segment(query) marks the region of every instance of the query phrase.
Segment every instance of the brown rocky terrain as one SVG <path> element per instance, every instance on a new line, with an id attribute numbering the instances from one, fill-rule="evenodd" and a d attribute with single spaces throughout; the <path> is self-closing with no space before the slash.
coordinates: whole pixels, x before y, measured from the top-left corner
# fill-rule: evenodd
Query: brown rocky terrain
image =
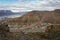
<path id="1" fill-rule="evenodd" d="M 32 24 L 36 22 L 40 22 L 47 23 L 60 23 L 60 9 L 57 9 L 53 11 L 33 11 L 29 12 L 18 18 L 8 20 L 8 23 L 12 23 L 10 22 L 14 23 L 17 22 L 15 23 L 19 23 L 23 24 L 21 23 L 28 25 Z"/>
<path id="2" fill-rule="evenodd" d="M 40 29 L 42 27 L 41 31 L 43 31 L 43 28 L 45 28 L 45 26 L 47 26 L 51 24 L 54 25 L 54 24 L 60 24 L 60 9 L 57 9 L 53 11 L 31 11 L 31 12 L 27 12 L 27 13 L 20 17 L 19 18 L 14 18 L 14 19 L 8 19 L 7 22 L 11 28 L 12 27 L 11 30 L 13 30 L 14 31 L 15 30 L 16 31 L 16 30 L 19 31 L 19 30 L 29 30 L 29 31 L 33 31 L 34 30 L 34 31 L 37 31 L 37 30 L 40 31 L 40 30 L 37 29 Z M 13 28 L 15 28 L 13 29 Z M 35 27 L 36 27 L 36 28 Z M 16 28 L 16 29 L 15 29 Z M 35 30 L 36 29 L 36 30 Z"/>
<path id="3" fill-rule="evenodd" d="M 33 11 L 29 12 L 18 18 L 8 19 L 6 19 L 8 20 L 3 22 L 4 24 L 1 25 L 0 26 L 1 28 L 2 26 L 3 25 L 4 28 L 6 28 L 8 29 L 4 31 L 3 28 L 0 30 L 3 32 L 0 32 L 0 40 L 60 40 L 60 9 L 57 9 L 53 11 Z M 6 24 L 7 24 L 7 25 L 6 26 Z M 12 31 L 12 32 L 11 33 L 11 31 Z M 18 32 L 17 33 L 17 31 L 18 31 Z M 28 32 L 28 33 L 27 34 L 27 32 Z"/>

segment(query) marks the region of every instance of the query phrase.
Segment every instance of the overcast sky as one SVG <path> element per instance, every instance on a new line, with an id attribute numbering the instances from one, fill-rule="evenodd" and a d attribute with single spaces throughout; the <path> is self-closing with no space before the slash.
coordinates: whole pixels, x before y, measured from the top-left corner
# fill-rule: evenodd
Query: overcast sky
<path id="1" fill-rule="evenodd" d="M 0 0 L 0 10 L 10 10 L 14 12 L 25 11 L 38 10 L 49 10 L 60 9 L 60 0 Z"/>

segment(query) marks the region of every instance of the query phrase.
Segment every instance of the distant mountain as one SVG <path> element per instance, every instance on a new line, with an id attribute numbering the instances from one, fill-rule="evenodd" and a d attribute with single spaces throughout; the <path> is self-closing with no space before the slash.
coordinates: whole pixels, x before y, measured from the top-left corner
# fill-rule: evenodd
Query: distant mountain
<path id="1" fill-rule="evenodd" d="M 11 11 L 7 10 L 0 10 L 0 16 L 11 15 L 13 13 Z"/>
<path id="2" fill-rule="evenodd" d="M 21 14 L 21 15 L 25 13 L 26 12 L 21 12 L 15 13 L 9 10 L 0 10 L 0 16 L 6 16 L 10 15 Z"/>

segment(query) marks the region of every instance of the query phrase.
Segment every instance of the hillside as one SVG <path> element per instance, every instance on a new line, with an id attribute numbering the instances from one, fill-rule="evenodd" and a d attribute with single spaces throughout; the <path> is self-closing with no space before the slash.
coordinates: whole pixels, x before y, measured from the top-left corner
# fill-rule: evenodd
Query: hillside
<path id="1" fill-rule="evenodd" d="M 53 25 L 47 26 L 46 30 L 44 31 L 46 32 L 31 32 L 27 33 L 27 34 L 21 31 L 19 32 L 10 32 L 10 30 L 8 26 L 9 25 L 3 24 L 1 24 L 0 27 L 0 40 L 33 40 L 31 39 L 36 40 L 60 40 L 60 25 Z M 35 29 L 34 28 L 34 30 L 35 30 Z M 38 28 L 38 30 L 39 30 L 39 29 Z"/>
<path id="2" fill-rule="evenodd" d="M 10 18 L 12 19 L 6 19 L 8 20 L 1 23 L 3 24 L 0 24 L 0 30 L 1 28 L 0 33 L 0 39 L 3 40 L 60 40 L 60 10 L 56 10 L 52 11 L 33 11 L 29 12 L 18 18 L 12 18 L 14 19 Z M 7 25 L 6 26 L 6 24 L 7 24 Z M 7 30 L 6 31 L 6 29 L 7 29 Z M 1 36 L 2 36 L 2 37 L 1 38 Z"/>
<path id="3" fill-rule="evenodd" d="M 60 23 L 60 10 L 58 9 L 57 9 L 53 11 L 33 11 L 29 12 L 18 18 L 13 19 L 9 19 L 8 22 L 9 23 L 18 23 L 29 24 L 27 25 L 37 22 L 50 23 Z"/>
<path id="4" fill-rule="evenodd" d="M 18 18 L 8 19 L 6 22 L 9 26 L 11 28 L 11 32 L 12 30 L 16 32 L 16 31 L 20 32 L 19 31 L 29 32 L 27 31 L 32 32 L 44 32 L 47 26 L 52 25 L 59 25 L 60 23 L 60 9 L 57 9 L 53 11 L 34 11 L 28 12 L 22 16 Z"/>

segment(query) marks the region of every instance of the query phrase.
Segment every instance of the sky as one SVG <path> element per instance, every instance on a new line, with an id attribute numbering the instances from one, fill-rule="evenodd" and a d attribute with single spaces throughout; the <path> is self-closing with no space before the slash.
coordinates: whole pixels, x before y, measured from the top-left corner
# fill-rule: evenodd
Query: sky
<path id="1" fill-rule="evenodd" d="M 42 11 L 47 10 L 51 11 L 55 9 L 60 9 L 60 0 L 0 0 L 0 10 L 10 10 L 14 12 L 19 12 L 28 11 L 37 10 L 41 11 L 42 9 Z"/>

